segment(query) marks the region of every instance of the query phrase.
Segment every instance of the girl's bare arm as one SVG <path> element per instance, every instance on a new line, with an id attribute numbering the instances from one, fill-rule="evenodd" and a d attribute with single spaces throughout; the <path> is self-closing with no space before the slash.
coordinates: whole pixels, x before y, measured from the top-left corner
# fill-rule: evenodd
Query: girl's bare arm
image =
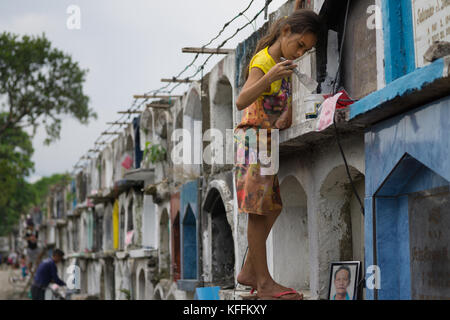
<path id="1" fill-rule="evenodd" d="M 267 75 L 261 69 L 257 68 L 252 68 L 249 73 L 248 78 L 243 87 L 236 101 L 236 105 L 239 110 L 243 110 L 256 100 L 259 96 L 269 88 L 271 83 Z"/>
<path id="2" fill-rule="evenodd" d="M 296 68 L 298 66 L 294 64 L 293 65 L 291 60 L 287 60 L 277 64 L 273 67 L 265 74 L 260 68 L 254 67 L 249 71 L 249 76 L 242 89 L 236 101 L 236 105 L 239 110 L 243 110 L 251 104 L 264 92 L 270 91 L 270 87 L 271 83 L 275 81 L 291 75 L 293 73 L 292 69 Z"/>

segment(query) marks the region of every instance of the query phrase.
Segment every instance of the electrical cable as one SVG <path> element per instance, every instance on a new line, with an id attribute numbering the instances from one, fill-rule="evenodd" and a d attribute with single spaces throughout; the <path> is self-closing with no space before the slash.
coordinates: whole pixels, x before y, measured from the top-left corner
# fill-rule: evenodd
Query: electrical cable
<path id="1" fill-rule="evenodd" d="M 336 113 L 333 119 L 333 124 L 335 131 L 336 135 L 335 135 L 338 146 L 343 159 L 348 177 L 354 193 L 360 205 L 361 210 L 363 217 L 365 211 L 364 206 L 358 194 L 349 170 L 348 164 L 340 140 L 338 130 L 336 123 Z M 341 66 L 342 55 L 344 42 L 345 40 L 347 23 L 349 8 L 351 0 L 347 0 L 346 10 L 345 15 L 343 31 L 340 49 L 339 55 L 338 66 L 333 87 L 333 97 L 336 93 L 336 87 L 337 81 Z"/>
<path id="2" fill-rule="evenodd" d="M 244 25 L 236 30 L 234 34 L 233 34 L 222 42 L 217 48 L 218 49 L 222 48 L 227 42 L 235 36 L 246 27 L 251 24 L 257 19 L 259 15 L 265 11 L 265 7 L 263 7 L 259 12 L 255 14 L 255 16 Z M 207 58 L 202 65 L 198 68 L 197 72 L 187 78 L 191 78 L 195 77 L 206 64 L 210 58 L 215 54 L 211 53 Z M 267 0 L 266 5 L 270 4 L 273 0 Z"/>

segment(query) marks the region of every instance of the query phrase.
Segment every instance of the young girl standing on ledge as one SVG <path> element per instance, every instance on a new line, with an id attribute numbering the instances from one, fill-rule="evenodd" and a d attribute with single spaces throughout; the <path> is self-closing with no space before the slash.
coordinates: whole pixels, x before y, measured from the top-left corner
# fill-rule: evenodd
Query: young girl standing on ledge
<path id="1" fill-rule="evenodd" d="M 298 66 L 291 61 L 300 57 L 310 50 L 316 44 L 321 28 L 321 23 L 318 15 L 310 10 L 300 9 L 295 11 L 292 15 L 283 17 L 273 24 L 268 34 L 259 41 L 246 73 L 247 79 L 236 102 L 238 110 L 244 110 L 242 120 L 235 130 L 254 129 L 258 137 L 258 129 L 267 129 L 267 146 L 271 146 L 270 135 L 270 129 L 284 129 L 290 127 L 292 120 L 292 91 L 291 80 L 292 70 Z M 284 286 L 275 282 L 268 271 L 266 255 L 266 240 L 274 223 L 282 209 L 282 204 L 277 174 L 269 175 L 261 175 L 259 161 L 250 165 L 248 148 L 245 144 L 245 140 L 238 140 L 237 145 L 245 150 L 245 164 L 236 164 L 235 172 L 237 196 L 239 212 L 248 214 L 248 254 L 243 267 L 236 280 L 241 284 L 250 286 L 257 291 L 257 296 L 261 299 L 303 300 L 303 295 L 290 288 Z M 284 263 L 282 260 L 274 263 Z M 281 61 L 282 57 L 288 60 Z"/>

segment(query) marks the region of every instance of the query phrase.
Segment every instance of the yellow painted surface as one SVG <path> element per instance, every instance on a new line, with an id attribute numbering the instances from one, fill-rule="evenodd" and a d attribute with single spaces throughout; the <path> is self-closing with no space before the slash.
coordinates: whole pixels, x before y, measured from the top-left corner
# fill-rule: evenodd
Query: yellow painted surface
<path id="1" fill-rule="evenodd" d="M 113 210 L 113 245 L 115 250 L 117 250 L 119 247 L 119 204 L 118 200 L 115 200 Z"/>

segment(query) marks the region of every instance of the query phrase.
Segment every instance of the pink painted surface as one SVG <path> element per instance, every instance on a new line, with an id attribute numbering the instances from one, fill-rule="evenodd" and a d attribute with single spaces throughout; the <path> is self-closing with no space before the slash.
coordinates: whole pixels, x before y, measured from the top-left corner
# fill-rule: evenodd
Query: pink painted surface
<path id="1" fill-rule="evenodd" d="M 133 163 L 133 162 L 132 158 L 128 155 L 127 154 L 124 160 L 123 160 L 121 164 L 124 168 L 128 170 L 129 169 L 130 169 Z"/>
<path id="2" fill-rule="evenodd" d="M 133 235 L 134 234 L 134 230 L 130 230 L 132 231 L 128 231 L 126 235 L 125 244 L 126 245 L 127 245 L 131 244 Z"/>
<path id="3" fill-rule="evenodd" d="M 316 131 L 321 131 L 325 129 L 330 126 L 333 122 L 336 106 L 339 97 L 344 93 L 340 92 L 335 95 L 329 98 L 328 98 L 322 103 L 321 110 L 317 127 Z"/>

